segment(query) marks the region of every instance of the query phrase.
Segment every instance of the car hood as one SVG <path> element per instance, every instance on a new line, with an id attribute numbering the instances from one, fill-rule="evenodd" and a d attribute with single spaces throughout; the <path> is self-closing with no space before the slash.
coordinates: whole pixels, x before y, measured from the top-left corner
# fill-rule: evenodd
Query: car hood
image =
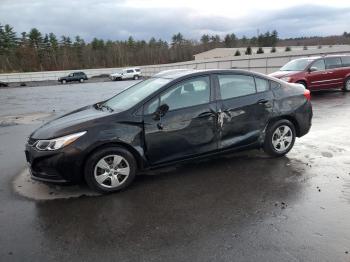
<path id="1" fill-rule="evenodd" d="M 87 106 L 74 111 L 59 117 L 48 122 L 43 125 L 33 132 L 30 137 L 34 139 L 49 139 L 58 137 L 82 131 L 88 131 L 84 129 L 90 127 L 93 123 L 91 122 L 96 122 L 103 117 L 107 117 L 111 116 L 111 112 L 97 109 L 93 106 Z"/>
<path id="2" fill-rule="evenodd" d="M 298 71 L 277 71 L 268 75 L 276 78 L 280 78 L 293 75 L 293 74 L 298 73 L 300 72 Z"/>

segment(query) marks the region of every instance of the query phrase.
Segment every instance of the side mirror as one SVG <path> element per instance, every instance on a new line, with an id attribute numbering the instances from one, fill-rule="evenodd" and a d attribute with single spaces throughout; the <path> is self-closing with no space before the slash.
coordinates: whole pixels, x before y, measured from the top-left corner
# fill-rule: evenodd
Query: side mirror
<path id="1" fill-rule="evenodd" d="M 309 70 L 309 72 L 313 72 L 318 71 L 318 68 L 316 67 L 310 67 Z"/>
<path id="2" fill-rule="evenodd" d="M 154 119 L 156 120 L 160 120 L 161 118 L 162 117 L 168 112 L 169 108 L 170 107 L 166 104 L 161 104 L 163 105 L 160 105 L 154 114 Z"/>

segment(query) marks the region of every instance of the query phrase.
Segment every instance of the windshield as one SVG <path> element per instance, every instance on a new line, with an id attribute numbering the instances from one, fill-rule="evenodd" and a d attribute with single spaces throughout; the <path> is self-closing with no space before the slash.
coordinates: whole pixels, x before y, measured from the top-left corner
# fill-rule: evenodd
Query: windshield
<path id="1" fill-rule="evenodd" d="M 306 69 L 306 67 L 314 60 L 308 59 L 297 59 L 289 62 L 280 69 L 280 71 L 302 71 Z"/>
<path id="2" fill-rule="evenodd" d="M 158 90 L 166 84 L 170 82 L 170 79 L 158 78 L 151 78 L 144 81 L 138 83 L 132 86 L 113 97 L 105 102 L 104 105 L 113 109 L 114 110 L 122 111 L 130 109 L 132 107 L 150 95 L 154 92 Z"/>

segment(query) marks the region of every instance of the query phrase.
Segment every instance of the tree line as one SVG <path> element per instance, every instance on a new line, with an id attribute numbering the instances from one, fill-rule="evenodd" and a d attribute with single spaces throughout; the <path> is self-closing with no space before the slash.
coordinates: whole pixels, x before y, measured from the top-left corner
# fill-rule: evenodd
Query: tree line
<path id="1" fill-rule="evenodd" d="M 0 72 L 18 72 L 39 71 L 66 70 L 90 68 L 119 67 L 134 65 L 141 65 L 171 63 L 192 60 L 194 54 L 209 50 L 213 48 L 223 47 L 262 46 L 275 46 L 278 41 L 278 35 L 277 31 L 267 32 L 256 37 L 248 38 L 244 36 L 240 39 L 234 34 L 228 34 L 222 38 L 218 35 L 212 35 L 204 34 L 199 40 L 187 39 L 180 33 L 174 34 L 170 42 L 152 37 L 149 41 L 141 40 L 136 40 L 131 36 L 126 40 L 120 40 L 114 41 L 95 38 L 91 41 L 87 42 L 79 36 L 72 38 L 64 35 L 59 37 L 52 33 L 43 33 L 34 27 L 28 32 L 17 33 L 11 25 L 0 25 Z"/>
<path id="2" fill-rule="evenodd" d="M 204 34 L 199 40 L 187 39 L 180 33 L 174 34 L 169 42 L 153 37 L 147 41 L 143 40 L 136 40 L 131 36 L 126 40 L 120 40 L 114 41 L 95 38 L 88 43 L 78 35 L 73 38 L 64 35 L 59 37 L 52 33 L 43 33 L 34 27 L 28 32 L 17 33 L 11 25 L 0 25 L 0 72 L 21 72 L 38 71 L 69 70 L 91 68 L 123 67 L 133 65 L 145 65 L 171 63 L 192 60 L 195 54 L 215 48 L 225 47 L 230 48 L 246 47 L 245 55 L 252 54 L 251 46 L 259 46 L 258 53 L 263 53 L 262 47 L 272 47 L 271 52 L 276 52 L 275 45 L 286 45 L 286 51 L 290 51 L 289 45 L 327 44 L 348 43 L 350 38 L 350 33 L 344 32 L 343 36 L 300 38 L 279 39 L 277 30 L 265 32 L 249 38 L 245 36 L 239 38 L 233 33 L 224 36 Z M 232 55 L 241 55 L 240 50 L 234 50 Z"/>

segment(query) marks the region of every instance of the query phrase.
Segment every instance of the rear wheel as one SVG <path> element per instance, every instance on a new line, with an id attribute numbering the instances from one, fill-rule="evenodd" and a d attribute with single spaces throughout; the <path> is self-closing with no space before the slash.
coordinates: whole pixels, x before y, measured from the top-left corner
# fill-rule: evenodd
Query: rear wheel
<path id="1" fill-rule="evenodd" d="M 346 92 L 350 92 L 350 78 L 347 78 L 344 83 L 343 91 Z"/>
<path id="2" fill-rule="evenodd" d="M 269 125 L 266 131 L 265 139 L 263 147 L 264 151 L 268 154 L 272 156 L 277 157 L 283 156 L 289 152 L 292 148 L 294 144 L 296 136 L 295 128 L 293 124 L 288 120 L 284 119 L 275 122 Z"/>
<path id="3" fill-rule="evenodd" d="M 137 76 L 136 74 L 133 78 L 134 80 L 138 80 L 139 78 L 138 74 Z"/>
<path id="4" fill-rule="evenodd" d="M 62 80 L 61 82 L 62 84 L 66 84 L 68 82 L 66 80 Z"/>
<path id="5" fill-rule="evenodd" d="M 96 191 L 104 193 L 115 192 L 127 187 L 132 182 L 135 177 L 137 169 L 137 164 L 135 159 L 131 153 L 123 148 L 119 147 L 107 147 L 109 148 L 104 148 L 96 152 L 90 156 L 86 163 L 84 176 L 86 181 L 90 188 Z"/>

